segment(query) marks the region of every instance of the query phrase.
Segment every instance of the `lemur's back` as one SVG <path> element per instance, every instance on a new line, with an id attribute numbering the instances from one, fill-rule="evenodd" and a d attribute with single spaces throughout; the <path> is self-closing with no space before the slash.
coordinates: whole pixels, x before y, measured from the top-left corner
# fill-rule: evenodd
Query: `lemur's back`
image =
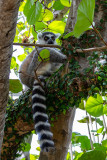
<path id="1" fill-rule="evenodd" d="M 32 75 L 30 75 L 27 73 L 28 67 L 30 64 L 32 60 L 34 53 L 33 51 L 32 53 L 28 55 L 21 65 L 19 71 L 19 77 L 21 81 L 21 83 L 29 87 L 30 88 L 29 79 L 30 77 L 30 80 Z M 31 80 L 33 84 L 34 78 L 32 77 L 33 80 Z"/>

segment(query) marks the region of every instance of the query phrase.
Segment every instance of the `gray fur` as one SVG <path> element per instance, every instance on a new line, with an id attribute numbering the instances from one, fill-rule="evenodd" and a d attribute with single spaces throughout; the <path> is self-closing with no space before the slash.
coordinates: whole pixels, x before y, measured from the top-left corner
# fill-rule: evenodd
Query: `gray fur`
<path id="1" fill-rule="evenodd" d="M 37 75 L 37 76 L 49 74 L 50 75 L 58 69 L 60 68 L 60 66 L 66 62 L 67 57 L 60 52 L 60 50 L 48 47 L 43 47 L 41 48 L 39 47 L 37 48 L 38 52 L 35 50 L 33 50 L 31 54 L 27 56 L 25 60 L 23 62 L 20 68 L 19 73 L 19 77 L 22 83 L 30 88 L 32 88 L 35 77 L 35 70 L 37 69 L 36 73 Z M 45 49 L 49 50 L 50 54 L 49 60 L 47 61 L 42 62 L 42 64 L 39 60 L 38 62 L 38 53 L 39 53 L 43 50 Z M 40 64 L 39 68 L 38 66 L 39 64 Z M 51 34 L 51 32 L 48 33 Z M 36 68 L 38 67 L 38 69 Z M 53 33 L 52 34 L 53 36 Z M 41 37 L 42 39 L 42 36 Z"/>

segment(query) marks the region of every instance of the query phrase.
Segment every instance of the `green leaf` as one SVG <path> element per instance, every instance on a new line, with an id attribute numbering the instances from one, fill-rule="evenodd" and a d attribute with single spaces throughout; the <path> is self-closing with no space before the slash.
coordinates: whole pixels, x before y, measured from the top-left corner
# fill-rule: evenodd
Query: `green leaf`
<path id="1" fill-rule="evenodd" d="M 43 22 L 36 22 L 35 25 L 36 31 L 38 31 L 43 30 L 47 28 L 47 24 Z"/>
<path id="2" fill-rule="evenodd" d="M 40 147 L 37 147 L 36 150 L 39 151 L 40 151 Z"/>
<path id="3" fill-rule="evenodd" d="M 79 108 L 83 110 L 85 110 L 84 104 L 84 100 L 82 98 L 81 101 L 79 104 Z"/>
<path id="4" fill-rule="evenodd" d="M 94 14 L 95 4 L 95 0 L 82 0 L 80 3 L 79 8 L 78 6 L 77 17 L 77 21 L 74 28 L 73 33 L 73 34 L 75 37 L 79 37 L 84 31 L 88 30 L 91 25 L 92 25 Z"/>
<path id="5" fill-rule="evenodd" d="M 56 32 L 63 34 L 64 33 L 65 25 L 67 24 L 61 21 L 55 21 L 51 22 L 48 26 L 48 27 L 51 31 Z"/>
<path id="6" fill-rule="evenodd" d="M 34 130 L 30 132 L 33 134 L 35 134 L 35 130 Z"/>
<path id="7" fill-rule="evenodd" d="M 90 141 L 87 136 L 79 136 L 79 141 L 81 144 L 81 149 L 84 150 L 90 150 L 91 148 Z"/>
<path id="8" fill-rule="evenodd" d="M 89 97 L 86 103 L 86 106 L 85 107 L 87 112 L 91 115 L 97 117 L 103 115 L 103 101 L 102 97 L 98 94 L 97 93 L 97 98 L 91 97 Z"/>
<path id="9" fill-rule="evenodd" d="M 18 22 L 17 26 L 19 31 L 21 31 L 25 29 L 25 24 L 22 22 Z"/>
<path id="10" fill-rule="evenodd" d="M 23 160 L 25 160 L 25 158 L 20 159 Z"/>
<path id="11" fill-rule="evenodd" d="M 74 160 L 78 160 L 78 158 L 82 156 L 83 152 L 79 153 L 78 153 L 74 159 Z"/>
<path id="12" fill-rule="evenodd" d="M 25 143 L 23 144 L 22 142 L 21 147 L 22 145 L 22 150 L 23 152 L 27 152 L 31 149 L 31 145 L 29 143 Z"/>
<path id="13" fill-rule="evenodd" d="M 82 123 L 87 123 L 88 122 L 89 124 L 89 117 L 87 116 L 85 117 L 82 119 L 77 121 L 79 122 Z M 96 120 L 95 119 L 91 117 L 92 122 Z"/>
<path id="14" fill-rule="evenodd" d="M 106 147 L 107 149 L 107 140 L 103 140 L 102 142 L 102 146 Z"/>
<path id="15" fill-rule="evenodd" d="M 34 155 L 30 154 L 30 160 L 38 160 L 39 156 L 40 155 Z"/>
<path id="16" fill-rule="evenodd" d="M 61 3 L 60 0 L 56 0 L 53 6 L 54 9 L 56 10 L 60 10 L 64 9 L 64 7 Z"/>
<path id="17" fill-rule="evenodd" d="M 37 22 L 41 14 L 42 8 L 42 7 L 41 3 L 37 1 L 36 4 L 34 4 L 32 5 L 30 0 L 28 0 L 24 8 L 24 13 L 27 18 L 27 22 L 31 25 L 35 24 L 36 20 Z"/>
<path id="18" fill-rule="evenodd" d="M 71 157 L 69 151 L 67 154 L 66 160 L 71 160 Z"/>
<path id="19" fill-rule="evenodd" d="M 72 33 L 74 32 L 70 32 L 63 37 L 65 39 L 66 39 L 74 34 Z"/>
<path id="20" fill-rule="evenodd" d="M 17 63 L 16 64 L 16 59 L 17 58 L 13 57 L 11 59 L 11 64 L 10 69 L 14 69 L 16 67 Z"/>
<path id="21" fill-rule="evenodd" d="M 21 54 L 23 55 L 19 55 L 18 58 L 19 61 L 23 61 L 26 57 L 26 54 Z"/>
<path id="22" fill-rule="evenodd" d="M 34 27 L 32 25 L 32 34 L 37 41 L 37 34 L 34 30 Z M 41 23 L 40 21 L 39 23 Z M 37 23 L 38 23 L 38 22 L 37 21 Z"/>
<path id="23" fill-rule="evenodd" d="M 10 79 L 9 82 L 9 91 L 14 92 L 12 93 L 17 93 L 21 91 L 22 91 L 22 85 L 18 79 Z"/>
<path id="24" fill-rule="evenodd" d="M 98 133 L 102 133 L 102 132 L 104 129 L 104 127 L 102 127 L 98 129 L 97 132 Z"/>
<path id="25" fill-rule="evenodd" d="M 24 7 L 26 3 L 24 1 L 20 4 L 19 11 L 22 12 L 23 12 L 24 8 Z"/>
<path id="26" fill-rule="evenodd" d="M 38 1 L 36 0 L 30 0 L 32 5 L 34 4 L 34 2 Z"/>
<path id="27" fill-rule="evenodd" d="M 103 107 L 103 113 L 107 115 L 107 105 L 106 103 Z"/>
<path id="28" fill-rule="evenodd" d="M 62 4 L 63 5 L 67 7 L 70 7 L 71 5 L 72 0 L 60 0 L 60 1 Z"/>
<path id="29" fill-rule="evenodd" d="M 81 136 L 81 134 L 77 132 L 73 132 L 72 135 L 72 140 L 71 138 L 72 144 L 79 143 L 79 136 Z"/>
<path id="30" fill-rule="evenodd" d="M 103 121 L 98 118 L 96 118 L 96 122 L 101 126 L 103 126 Z"/>
<path id="31" fill-rule="evenodd" d="M 105 152 L 97 150 L 92 150 L 94 151 L 89 151 L 83 154 L 82 155 L 78 160 L 105 160 L 106 156 Z"/>
<path id="32" fill-rule="evenodd" d="M 41 60 L 45 61 L 48 61 L 50 57 L 50 53 L 48 49 L 46 49 L 42 50 L 39 54 L 41 56 L 38 56 L 38 61 L 43 61 Z"/>
<path id="33" fill-rule="evenodd" d="M 53 19 L 53 14 L 50 10 L 46 9 L 45 10 L 43 13 L 43 21 L 49 21 Z"/>
<path id="34" fill-rule="evenodd" d="M 29 13 L 30 8 L 31 10 L 32 4 L 30 0 L 27 0 L 26 4 L 25 4 L 23 12 L 26 17 Z"/>
<path id="35" fill-rule="evenodd" d="M 107 150 L 107 148 L 98 143 L 94 143 L 93 146 L 94 146 L 96 150 L 100 150 L 105 151 Z"/>
<path id="36" fill-rule="evenodd" d="M 64 116 L 66 114 L 66 110 L 64 108 L 63 112 Z"/>
<path id="37" fill-rule="evenodd" d="M 48 8 L 51 8 L 53 5 L 55 1 L 50 1 L 52 2 L 48 3 Z"/>

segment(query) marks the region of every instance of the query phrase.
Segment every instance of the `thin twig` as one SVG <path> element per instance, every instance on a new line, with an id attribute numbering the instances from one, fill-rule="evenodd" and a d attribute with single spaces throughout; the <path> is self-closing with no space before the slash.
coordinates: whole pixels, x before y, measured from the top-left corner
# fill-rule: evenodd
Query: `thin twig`
<path id="1" fill-rule="evenodd" d="M 36 49 L 37 53 L 43 63 L 43 60 L 38 51 L 37 46 L 35 46 L 35 51 Z M 34 41 L 34 43 L 35 43 L 35 42 Z"/>
<path id="2" fill-rule="evenodd" d="M 93 145 L 93 141 L 92 141 L 90 129 L 88 121 L 87 122 L 88 132 L 89 134 L 91 147 L 92 151 L 94 149 Z M 88 117 L 87 113 L 86 111 L 86 114 Z"/>
<path id="3" fill-rule="evenodd" d="M 107 130 L 107 128 L 105 118 L 103 114 L 102 119 L 103 117 L 103 123 L 105 131 L 103 135 L 102 142 L 106 134 Z"/>
<path id="4" fill-rule="evenodd" d="M 95 116 L 95 120 L 96 130 L 97 132 L 98 128 L 96 118 Z M 99 144 L 99 135 L 97 135 L 97 141 Z"/>
<path id="5" fill-rule="evenodd" d="M 37 32 L 34 24 L 33 26 L 34 32 L 38 33 Z"/>
<path id="6" fill-rule="evenodd" d="M 42 63 L 44 61 L 41 61 L 37 66 L 35 70 L 36 72 L 37 70 Z"/>
<path id="7" fill-rule="evenodd" d="M 100 33 L 93 25 L 92 23 L 92 25 L 93 29 L 100 38 L 103 43 L 107 46 L 107 44 L 104 40 Z"/>
<path id="8" fill-rule="evenodd" d="M 107 46 L 101 46 L 103 47 L 98 47 L 85 49 L 76 49 L 76 52 L 80 53 L 84 52 L 84 53 L 88 52 L 97 51 L 106 50 L 107 48 Z"/>
<path id="9" fill-rule="evenodd" d="M 91 129 L 93 130 L 93 126 L 92 122 L 91 115 L 89 115 L 89 121 L 91 125 Z M 93 143 L 95 143 L 95 136 L 93 132 L 92 131 Z"/>
<path id="10" fill-rule="evenodd" d="M 87 124 L 88 131 L 90 139 L 91 149 L 94 150 L 93 143 L 91 136 L 91 134 L 89 124 L 88 120 L 86 120 Z M 86 102 L 85 100 L 84 103 L 84 107 L 85 109 Z M 87 110 L 86 112 L 86 116 L 88 117 Z"/>
<path id="11" fill-rule="evenodd" d="M 106 132 L 107 130 L 107 128 L 105 118 L 103 114 L 102 118 L 103 116 L 103 124 L 104 126 Z"/>

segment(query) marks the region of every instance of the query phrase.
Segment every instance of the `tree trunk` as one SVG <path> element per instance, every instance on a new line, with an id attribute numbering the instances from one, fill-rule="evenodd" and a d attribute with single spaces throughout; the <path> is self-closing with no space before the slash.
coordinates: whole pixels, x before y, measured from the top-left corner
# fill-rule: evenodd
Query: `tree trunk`
<path id="1" fill-rule="evenodd" d="M 77 11 L 79 4 L 81 1 L 82 0 L 72 0 L 72 3 L 69 14 L 67 21 L 67 23 L 65 29 L 66 32 L 70 32 L 73 31 L 77 18 Z"/>
<path id="2" fill-rule="evenodd" d="M 39 160 L 65 160 L 66 158 L 66 154 L 67 156 L 68 149 L 71 139 L 72 134 L 72 130 L 73 122 L 75 114 L 75 107 L 73 108 L 68 110 L 65 115 L 63 114 L 59 115 L 58 120 L 53 123 L 54 125 L 55 126 L 51 128 L 53 134 L 53 138 L 55 145 L 55 150 L 53 151 L 48 152 L 50 153 L 46 152 L 41 152 Z"/>
<path id="3" fill-rule="evenodd" d="M 12 49 L 12 44 L 14 39 L 16 26 L 18 12 L 19 4 L 20 1 L 18 0 L 0 0 L 0 153 L 1 155 L 1 150 L 3 138 L 4 130 L 5 120 L 5 116 L 7 101 L 8 97 L 9 85 L 9 79 L 10 65 L 12 53 L 13 47 Z"/>

